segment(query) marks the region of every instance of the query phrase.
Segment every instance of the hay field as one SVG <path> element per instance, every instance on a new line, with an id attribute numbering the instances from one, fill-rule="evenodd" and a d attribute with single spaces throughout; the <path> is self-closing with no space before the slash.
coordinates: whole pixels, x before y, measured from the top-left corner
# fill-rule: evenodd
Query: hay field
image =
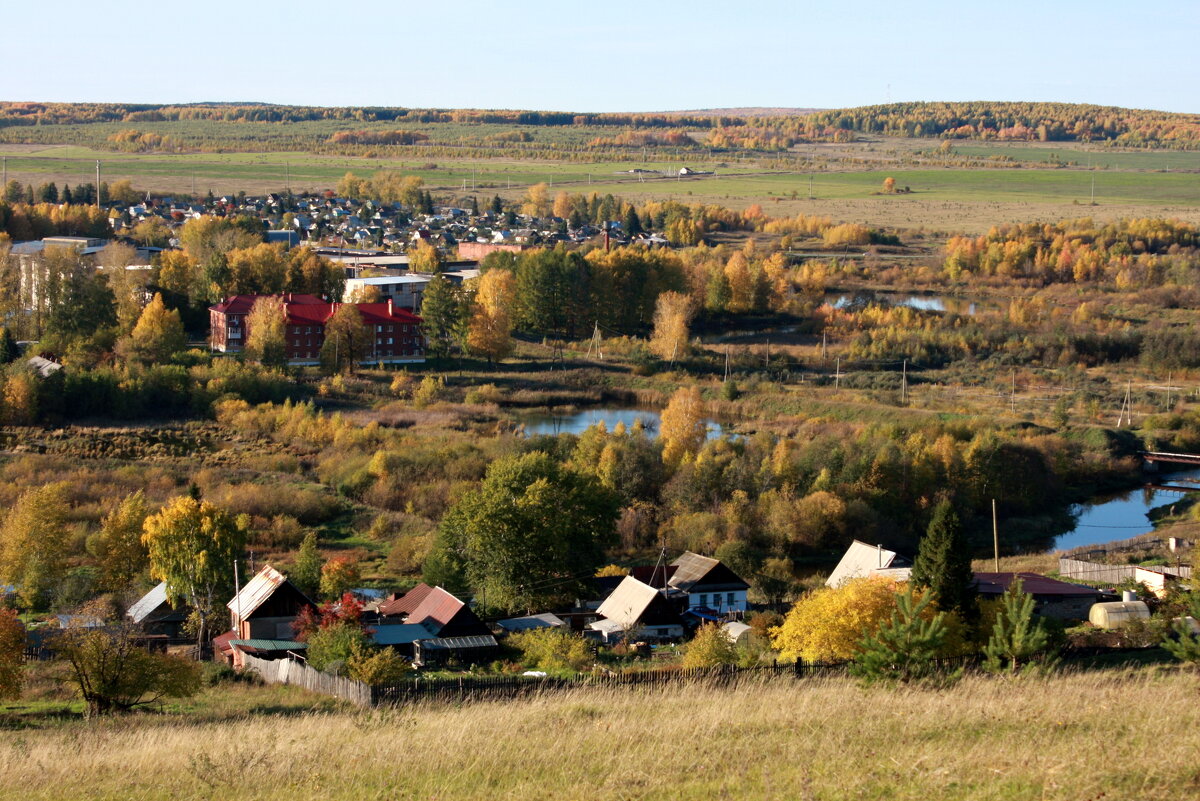
<path id="1" fill-rule="evenodd" d="M 77 721 L 0 736 L 0 799 L 198 799 L 244 797 L 260 799 L 670 799 L 876 799 L 890 801 L 945 799 L 1180 799 L 1200 796 L 1200 706 L 1195 703 L 1200 677 L 1170 668 L 1068 674 L 1044 680 L 1006 680 L 972 677 L 948 691 L 864 689 L 847 680 L 776 681 L 723 690 L 690 685 L 661 692 L 586 691 L 515 701 L 374 711 L 326 711 L 233 715 L 229 720 L 151 714 L 95 723 Z"/>

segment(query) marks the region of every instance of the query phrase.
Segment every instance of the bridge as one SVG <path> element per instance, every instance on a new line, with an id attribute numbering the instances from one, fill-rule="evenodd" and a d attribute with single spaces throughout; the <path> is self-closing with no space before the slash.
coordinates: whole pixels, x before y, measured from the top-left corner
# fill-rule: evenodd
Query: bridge
<path id="1" fill-rule="evenodd" d="M 1165 452 L 1150 452 L 1144 451 L 1139 454 L 1146 462 L 1156 464 L 1162 463 L 1200 466 L 1200 454 L 1173 453 Z"/>

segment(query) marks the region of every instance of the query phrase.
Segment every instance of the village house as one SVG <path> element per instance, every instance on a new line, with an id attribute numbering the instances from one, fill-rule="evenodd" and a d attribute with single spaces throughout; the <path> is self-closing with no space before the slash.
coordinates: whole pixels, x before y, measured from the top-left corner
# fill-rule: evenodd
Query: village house
<path id="1" fill-rule="evenodd" d="M 306 648 L 306 644 L 296 641 L 295 622 L 305 608 L 315 609 L 316 605 L 281 573 L 267 564 L 226 604 L 231 613 L 231 630 L 213 640 L 215 651 L 236 667 L 243 667 L 241 655 L 246 652 L 262 658 L 281 658 Z"/>
<path id="2" fill-rule="evenodd" d="M 883 575 L 896 580 L 907 580 L 911 567 L 911 561 L 880 545 L 871 545 L 854 539 L 826 581 L 826 586 L 833 588 L 840 587 L 854 579 L 863 578 L 873 575 Z"/>
<path id="3" fill-rule="evenodd" d="M 370 347 L 362 363 L 424 363 L 424 338 L 420 327 L 422 319 L 388 301 L 384 302 L 349 304 L 356 307 L 369 336 Z M 291 365 L 318 365 L 325 336 L 325 326 L 341 304 L 328 302 L 310 295 L 288 293 L 283 296 L 286 320 L 285 335 L 286 357 Z M 248 317 L 259 295 L 238 295 L 210 307 L 210 347 L 216 353 L 237 353 L 243 351 L 249 334 Z"/>
<path id="4" fill-rule="evenodd" d="M 626 576 L 617 587 L 604 601 L 597 611 L 603 618 L 589 624 L 587 629 L 606 643 L 616 642 L 626 638 L 633 640 L 637 639 L 670 640 L 683 638 L 685 630 L 683 621 L 677 608 L 662 591 L 631 576 Z"/>
<path id="5" fill-rule="evenodd" d="M 493 655 L 498 645 L 489 627 L 480 620 L 467 604 L 444 589 L 421 583 L 402 596 L 394 596 L 378 606 L 379 619 L 371 634 L 376 645 L 393 647 L 419 665 L 440 664 L 453 658 L 463 663 L 477 663 Z"/>
<path id="6" fill-rule="evenodd" d="M 161 582 L 126 610 L 126 619 L 141 629 L 144 633 L 152 635 L 164 635 L 170 638 L 180 638 L 183 633 L 183 626 L 189 615 L 189 610 L 186 606 L 175 607 L 167 600 L 166 582 Z"/>
<path id="7" fill-rule="evenodd" d="M 749 585 L 719 560 L 687 551 L 671 564 L 675 569 L 667 580 L 667 586 L 673 590 L 686 594 L 688 611 L 710 611 L 718 614 L 743 613 L 749 609 L 748 596 Z"/>

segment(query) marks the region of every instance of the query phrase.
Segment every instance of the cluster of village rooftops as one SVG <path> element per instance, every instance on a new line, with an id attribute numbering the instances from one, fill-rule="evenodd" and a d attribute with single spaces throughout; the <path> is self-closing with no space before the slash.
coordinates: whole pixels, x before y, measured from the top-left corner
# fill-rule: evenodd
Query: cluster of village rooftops
<path id="1" fill-rule="evenodd" d="M 376 645 L 393 648 L 419 667 L 457 664 L 481 664 L 495 658 L 501 637 L 541 627 L 578 631 L 599 644 L 640 641 L 679 642 L 705 622 L 718 623 L 735 643 L 750 627 L 742 620 L 751 609 L 748 599 L 749 584 L 719 560 L 687 551 L 672 562 L 631 569 L 630 575 L 595 577 L 592 597 L 577 600 L 573 607 L 487 622 L 479 617 L 469 603 L 442 588 L 422 583 L 403 594 L 364 589 L 352 591 L 364 605 L 364 621 Z M 281 573 L 269 565 L 262 568 L 227 604 L 231 619 L 231 628 L 214 639 L 214 656 L 240 668 L 245 653 L 264 659 L 302 658 L 307 645 L 296 639 L 296 622 L 306 608 L 315 609 L 315 603 Z M 1031 573 L 976 573 L 976 586 L 982 597 L 999 597 L 1017 579 L 1035 600 L 1039 614 L 1066 619 L 1094 618 L 1096 607 L 1123 607 L 1115 611 L 1140 616 L 1140 610 L 1119 602 L 1108 592 Z M 855 540 L 826 582 L 835 588 L 853 580 L 876 575 L 905 582 L 911 563 L 895 552 Z M 168 603 L 165 585 L 159 584 L 128 610 L 128 618 L 150 634 L 177 637 L 188 612 Z"/>

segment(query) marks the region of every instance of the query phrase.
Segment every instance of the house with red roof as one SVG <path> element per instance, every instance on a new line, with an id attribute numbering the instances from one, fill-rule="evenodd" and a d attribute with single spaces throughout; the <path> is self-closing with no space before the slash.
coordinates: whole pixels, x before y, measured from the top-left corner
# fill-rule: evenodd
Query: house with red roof
<path id="1" fill-rule="evenodd" d="M 424 361 L 425 342 L 421 328 L 421 318 L 389 301 L 384 302 L 353 304 L 359 312 L 371 346 L 362 363 L 419 363 Z M 323 300 L 311 295 L 288 293 L 282 296 L 286 316 L 285 341 L 288 362 L 297 365 L 314 365 L 319 363 L 321 348 L 324 342 L 326 324 L 342 304 Z M 237 353 L 242 351 L 249 335 L 248 316 L 260 295 L 235 295 L 210 308 L 210 347 L 216 353 Z"/>

